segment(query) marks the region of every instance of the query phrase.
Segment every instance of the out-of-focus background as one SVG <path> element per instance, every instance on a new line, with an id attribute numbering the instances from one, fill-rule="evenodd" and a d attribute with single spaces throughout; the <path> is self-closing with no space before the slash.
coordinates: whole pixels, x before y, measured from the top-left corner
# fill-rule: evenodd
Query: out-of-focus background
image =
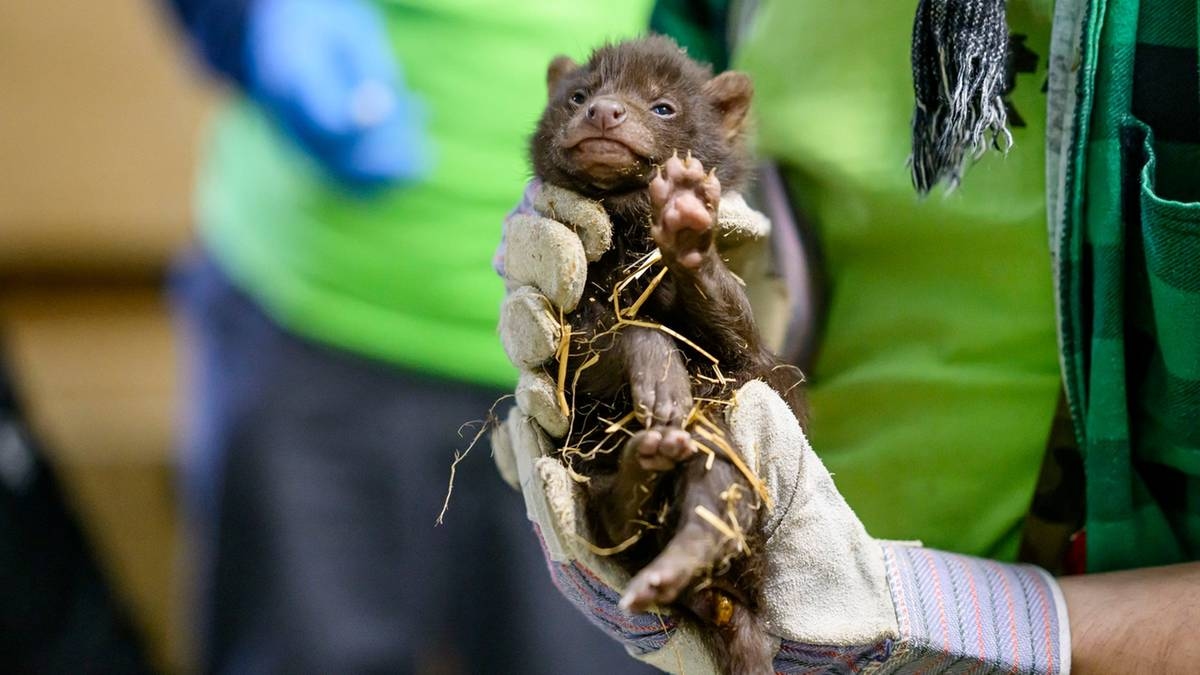
<path id="1" fill-rule="evenodd" d="M 175 485 L 174 420 L 179 389 L 176 340 L 164 293 L 164 279 L 174 255 L 188 243 L 191 225 L 189 200 L 199 132 L 216 96 L 191 61 L 162 3 L 140 0 L 98 3 L 41 0 L 0 3 L 0 341 L 31 425 L 45 449 L 117 595 L 129 609 L 156 666 L 169 672 L 181 671 L 188 655 L 182 598 L 181 541 Z"/>

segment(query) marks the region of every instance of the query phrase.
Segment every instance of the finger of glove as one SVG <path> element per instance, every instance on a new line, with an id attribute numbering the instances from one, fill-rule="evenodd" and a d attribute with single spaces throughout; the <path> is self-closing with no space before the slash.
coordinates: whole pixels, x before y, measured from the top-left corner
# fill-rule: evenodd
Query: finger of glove
<path id="1" fill-rule="evenodd" d="M 610 560 L 596 555 L 585 545 L 587 524 L 583 503 L 586 497 L 582 484 L 573 479 L 566 466 L 554 454 L 554 445 L 535 421 L 514 406 L 504 423 L 511 443 L 520 486 L 526 502 L 527 517 L 538 526 L 545 548 L 552 559 L 559 562 L 576 561 L 604 586 L 615 607 L 620 595 L 613 589 L 623 587 L 630 577 Z"/>
<path id="2" fill-rule="evenodd" d="M 515 452 L 512 445 L 512 440 L 507 422 L 503 422 L 495 426 L 491 433 L 490 438 L 493 460 L 503 480 L 513 488 L 519 491 L 520 485 Z"/>
<path id="3" fill-rule="evenodd" d="M 502 225 L 500 242 L 493 256 L 493 268 L 496 273 L 505 278 L 506 290 L 510 292 L 520 286 L 506 277 L 505 263 L 509 224 L 513 217 L 519 215 L 537 215 L 533 205 L 534 196 L 540 191 L 542 183 L 537 178 L 533 178 L 527 183 L 520 202 L 506 215 Z"/>
<path id="4" fill-rule="evenodd" d="M 661 648 L 655 651 L 641 652 L 627 644 L 627 651 L 634 657 L 664 672 L 682 675 L 722 675 L 725 671 L 718 665 L 719 661 L 713 651 L 713 640 L 710 629 L 701 629 L 693 620 L 677 623 L 671 634 L 669 641 Z M 807 670 L 801 671 L 789 671 L 782 672 L 812 672 Z"/>
<path id="5" fill-rule="evenodd" d="M 573 560 L 571 534 L 574 530 L 573 496 L 568 485 L 564 485 L 558 476 L 549 471 L 549 467 L 537 467 L 540 460 L 547 459 L 557 465 L 557 461 L 548 457 L 554 448 L 536 423 L 517 408 L 512 408 L 505 422 L 512 445 L 520 487 L 525 501 L 527 517 L 542 530 L 544 545 L 549 556 L 556 561 Z M 558 511 L 551 509 L 551 492 Z M 566 483 L 570 483 L 570 478 L 565 476 Z"/>
<path id="6" fill-rule="evenodd" d="M 585 566 L 576 562 L 558 562 L 548 559 L 547 564 L 553 582 L 559 590 L 587 619 L 606 633 L 623 644 L 631 655 L 659 667 L 668 672 L 685 672 L 689 675 L 715 675 L 718 670 L 687 667 L 687 654 L 696 650 L 705 651 L 697 633 L 694 641 L 680 640 L 682 626 L 671 616 L 646 613 L 629 615 L 618 607 L 620 594 Z M 684 657 L 684 669 L 680 670 L 674 655 L 678 650 Z"/>
<path id="7" fill-rule="evenodd" d="M 727 192 L 722 195 L 718 208 L 716 245 L 722 251 L 738 247 L 744 243 L 769 237 L 771 226 L 770 220 L 763 214 L 750 207 L 739 192 Z"/>
<path id="8" fill-rule="evenodd" d="M 561 460 L 553 455 L 554 447 L 536 421 L 514 408 L 506 420 L 518 470 L 518 478 L 526 503 L 527 517 L 538 526 L 548 557 L 557 562 L 576 561 L 610 591 L 615 603 L 620 599 L 612 589 L 623 587 L 630 578 L 610 560 L 596 556 L 586 545 L 587 521 L 583 505 L 586 495 L 581 483 L 577 483 Z"/>
<path id="9" fill-rule="evenodd" d="M 580 534 L 586 530 L 582 506 L 583 490 L 570 476 L 560 461 L 552 457 L 537 457 L 530 467 L 534 477 L 525 490 L 527 501 L 532 498 L 545 504 L 544 510 L 535 505 L 530 510 L 540 539 L 547 556 L 548 568 L 557 587 L 591 621 L 624 644 L 634 655 L 647 655 L 663 648 L 668 639 L 674 640 L 676 623 L 672 617 L 645 613 L 628 615 L 619 607 L 620 591 L 628 582 L 629 577 L 609 559 L 598 557 L 582 544 Z"/>
<path id="10" fill-rule="evenodd" d="M 544 217 L 516 214 L 507 219 L 505 263 L 504 268 L 508 279 L 514 282 L 533 286 L 544 294 L 555 308 L 567 312 L 572 311 L 581 299 L 587 275 L 587 261 L 582 243 L 578 236 L 563 224 Z"/>
<path id="11" fill-rule="evenodd" d="M 525 414 L 531 417 L 552 437 L 561 438 L 566 434 L 569 424 L 568 415 L 559 399 L 557 384 L 543 370 L 525 370 L 521 372 L 515 395 L 517 404 Z"/>
<path id="12" fill-rule="evenodd" d="M 586 544 L 587 521 L 583 505 L 586 495 L 581 483 L 577 482 L 560 459 L 554 455 L 554 446 L 537 423 L 518 408 L 513 408 L 505 421 L 517 468 L 518 480 L 526 502 L 527 515 L 539 528 L 547 554 L 557 562 L 576 561 L 603 585 L 614 606 L 619 602 L 619 595 L 614 589 L 624 587 L 630 577 L 611 560 L 595 555 Z"/>
<path id="13" fill-rule="evenodd" d="M 510 361 L 520 369 L 533 369 L 550 360 L 558 350 L 562 329 L 556 313 L 551 313 L 550 302 L 532 286 L 522 286 L 507 296 L 501 306 L 499 329 L 502 345 Z"/>
<path id="14" fill-rule="evenodd" d="M 739 390 L 727 416 L 734 443 L 773 497 L 774 505 L 763 520 L 763 596 L 775 600 L 764 605 L 764 617 L 775 635 L 811 644 L 870 644 L 882 635 L 894 634 L 896 617 L 888 587 L 882 552 L 836 488 L 829 473 L 811 447 L 794 415 L 778 394 L 762 381 L 751 381 Z"/>
<path id="15" fill-rule="evenodd" d="M 536 211 L 547 218 L 563 223 L 571 227 L 582 243 L 587 262 L 596 262 L 612 245 L 612 225 L 607 213 L 601 204 L 569 190 L 545 183 L 534 195 L 533 206 Z"/>

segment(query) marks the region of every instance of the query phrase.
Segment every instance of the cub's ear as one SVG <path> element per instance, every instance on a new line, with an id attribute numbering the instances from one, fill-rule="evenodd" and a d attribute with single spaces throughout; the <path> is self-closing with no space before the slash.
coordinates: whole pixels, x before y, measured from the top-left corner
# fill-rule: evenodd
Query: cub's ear
<path id="1" fill-rule="evenodd" d="M 735 71 L 726 71 L 716 76 L 704 84 L 703 93 L 715 106 L 722 116 L 722 125 L 725 131 L 727 140 L 732 140 L 743 131 L 753 92 L 752 82 L 746 74 Z"/>
<path id="2" fill-rule="evenodd" d="M 554 58 L 549 65 L 547 73 L 547 86 L 549 95 L 553 96 L 557 86 L 567 74 L 575 70 L 578 66 L 572 59 L 566 56 L 561 55 Z"/>

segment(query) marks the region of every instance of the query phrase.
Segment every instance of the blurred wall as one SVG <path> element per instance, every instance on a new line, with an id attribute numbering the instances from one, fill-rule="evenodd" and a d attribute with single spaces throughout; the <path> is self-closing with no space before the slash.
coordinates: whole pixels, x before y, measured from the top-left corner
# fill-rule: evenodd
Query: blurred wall
<path id="1" fill-rule="evenodd" d="M 189 199 L 198 135 L 214 96 L 199 84 L 166 12 L 157 0 L 82 2 L 63 0 L 10 0 L 0 4 L 0 339 L 35 429 L 48 450 L 118 592 L 128 602 L 158 665 L 176 672 L 186 662 L 180 577 L 173 449 L 177 348 L 161 285 L 168 263 L 190 236 Z"/>

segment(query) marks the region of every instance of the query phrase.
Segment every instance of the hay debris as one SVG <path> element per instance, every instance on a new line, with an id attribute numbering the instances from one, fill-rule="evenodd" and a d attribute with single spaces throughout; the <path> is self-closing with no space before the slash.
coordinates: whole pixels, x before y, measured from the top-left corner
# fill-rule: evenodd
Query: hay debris
<path id="1" fill-rule="evenodd" d="M 435 525 L 439 526 L 443 524 L 445 515 L 448 509 L 454 486 L 454 481 L 458 464 L 464 460 L 486 431 L 498 426 L 501 422 L 495 412 L 496 407 L 505 400 L 515 396 L 511 394 L 506 394 L 495 401 L 489 409 L 487 414 L 483 420 L 475 420 L 467 422 L 460 426 L 458 430 L 459 438 L 463 437 L 463 430 L 473 424 L 480 424 L 479 428 L 465 450 L 461 452 L 455 449 L 454 458 L 450 467 L 450 473 L 447 492 L 441 509 L 435 521 Z"/>
<path id="2" fill-rule="evenodd" d="M 698 424 L 693 427 L 693 432 L 717 447 L 742 474 L 762 500 L 769 510 L 773 509 L 773 501 L 766 487 L 753 471 L 749 467 L 725 437 L 724 432 L 703 413 L 699 412 L 696 417 Z"/>
<path id="3" fill-rule="evenodd" d="M 624 425 L 636 418 L 636 414 L 634 411 L 631 411 L 615 422 L 610 422 L 601 417 L 601 421 L 608 422 L 609 426 L 605 430 L 605 434 L 611 434 L 618 431 L 622 431 L 630 436 L 634 435 L 634 433 L 626 428 Z"/>
<path id="4" fill-rule="evenodd" d="M 711 525 L 723 535 L 730 540 L 738 542 L 738 550 L 742 551 L 744 540 L 737 531 L 706 507 L 702 505 L 697 505 L 694 510 L 695 513 Z"/>
<path id="5" fill-rule="evenodd" d="M 602 453 L 610 453 L 624 446 L 636 431 L 629 426 L 634 420 L 645 421 L 636 410 L 620 410 L 605 402 L 595 401 L 589 406 L 578 403 L 577 390 L 583 371 L 597 364 L 604 350 L 610 348 L 615 334 L 628 326 L 660 331 L 711 364 L 700 372 L 690 367 L 694 385 L 701 389 L 727 390 L 734 382 L 722 372 L 720 360 L 691 339 L 666 325 L 640 316 L 640 312 L 665 279 L 669 270 L 662 262 L 662 251 L 655 249 L 621 270 L 624 276 L 608 293 L 613 310 L 613 323 L 592 335 L 573 330 L 560 311 L 561 338 L 558 348 L 557 399 L 571 422 L 559 456 L 576 482 L 586 481 L 575 469 Z M 726 505 L 722 516 L 703 506 L 696 506 L 695 513 L 735 545 L 728 557 L 708 571 L 708 575 L 719 574 L 721 565 L 728 567 L 733 556 L 748 552 L 746 529 L 737 519 L 738 507 L 747 494 L 754 493 L 758 498 L 753 508 L 766 504 L 768 509 L 773 508 L 772 500 L 764 485 L 734 447 L 726 432 L 710 415 L 734 404 L 732 395 L 728 398 L 696 397 L 683 425 L 693 436 L 696 450 L 705 454 L 705 470 L 711 470 L 719 454 L 733 465 L 746 481 L 746 486 L 736 481 L 719 495 Z M 673 504 L 659 503 L 656 513 L 646 516 L 642 511 L 654 496 L 654 490 L 642 485 L 639 517 L 630 523 L 639 528 L 635 535 L 611 547 L 600 547 L 579 536 L 580 541 L 596 555 L 616 555 L 634 545 L 647 531 L 665 526 Z M 584 434 L 577 437 L 577 431 L 585 419 L 590 421 Z M 591 435 L 599 429 L 604 435 L 598 440 Z M 641 279 L 645 287 L 632 288 Z M 635 294 L 632 304 L 622 304 Z M 573 369 L 569 384 L 567 373 Z"/>
<path id="6" fill-rule="evenodd" d="M 646 288 L 633 304 L 629 307 L 624 309 L 623 313 L 630 318 L 634 318 L 641 307 L 661 282 L 669 270 L 664 266 L 660 271 L 651 281 Z"/>

